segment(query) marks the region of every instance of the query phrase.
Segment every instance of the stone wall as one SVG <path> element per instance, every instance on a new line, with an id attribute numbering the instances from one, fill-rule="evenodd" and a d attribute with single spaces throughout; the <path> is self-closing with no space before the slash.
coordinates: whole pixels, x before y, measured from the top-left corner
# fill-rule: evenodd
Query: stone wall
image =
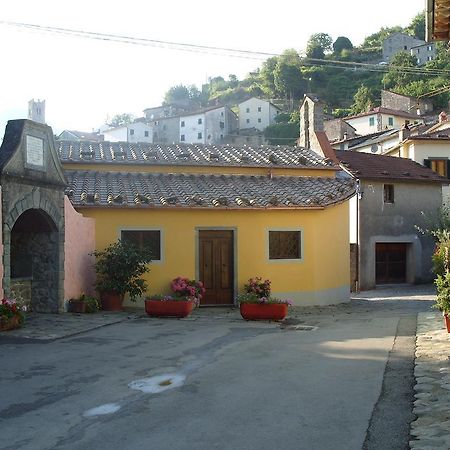
<path id="1" fill-rule="evenodd" d="M 419 99 L 412 97 L 401 95 L 393 92 L 382 90 L 381 93 L 381 106 L 385 108 L 406 112 L 410 114 L 416 114 L 418 109 L 421 114 L 426 114 L 433 111 L 433 102 L 429 99 Z"/>

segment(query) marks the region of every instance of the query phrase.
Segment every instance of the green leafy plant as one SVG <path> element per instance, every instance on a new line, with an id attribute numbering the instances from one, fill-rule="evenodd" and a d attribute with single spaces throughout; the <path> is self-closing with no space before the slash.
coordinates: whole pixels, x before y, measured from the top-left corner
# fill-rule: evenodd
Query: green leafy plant
<path id="1" fill-rule="evenodd" d="M 438 275 L 435 280 L 435 284 L 437 288 L 437 293 L 436 304 L 433 306 L 441 311 L 446 314 L 450 314 L 450 274 L 448 271 L 443 275 Z"/>
<path id="2" fill-rule="evenodd" d="M 91 253 L 97 258 L 94 266 L 97 276 L 95 284 L 97 291 L 102 292 L 113 292 L 122 295 L 129 294 L 131 301 L 136 301 L 137 297 L 142 296 L 147 289 L 148 285 L 142 276 L 150 270 L 148 265 L 151 261 L 151 253 L 149 249 L 145 248 L 141 249 L 131 243 L 119 241 L 109 245 L 106 249 Z"/>
<path id="3" fill-rule="evenodd" d="M 281 299 L 274 297 L 259 297 L 257 294 L 245 292 L 246 293 L 239 294 L 236 299 L 239 304 L 251 303 L 254 304 L 286 304 L 291 307 L 294 303 L 289 299 Z"/>

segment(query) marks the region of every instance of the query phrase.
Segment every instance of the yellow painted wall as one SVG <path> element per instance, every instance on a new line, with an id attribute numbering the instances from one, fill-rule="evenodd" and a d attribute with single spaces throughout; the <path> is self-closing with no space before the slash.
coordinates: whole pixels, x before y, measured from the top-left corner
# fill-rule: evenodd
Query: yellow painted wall
<path id="1" fill-rule="evenodd" d="M 241 291 L 244 283 L 251 277 L 258 276 L 271 279 L 273 295 L 290 296 L 297 299 L 303 299 L 305 295 L 313 298 L 312 293 L 329 291 L 331 297 L 333 290 L 340 289 L 345 291 L 349 284 L 349 223 L 348 202 L 321 210 L 229 210 L 201 210 L 141 209 L 137 210 L 97 208 L 79 208 L 85 217 L 96 218 L 96 248 L 101 249 L 118 239 L 121 229 L 161 229 L 163 233 L 162 246 L 163 262 L 151 264 L 151 271 L 147 277 L 150 286 L 149 293 L 169 293 L 169 281 L 178 276 L 196 277 L 196 227 L 206 228 L 225 227 L 237 230 L 235 234 L 237 252 L 235 256 L 236 264 L 237 286 Z M 303 233 L 303 260 L 294 262 L 269 261 L 267 255 L 268 229 L 301 229 Z M 344 300 L 330 298 L 329 304 Z M 137 305 L 142 306 L 144 302 L 138 301 Z"/>
<path id="2" fill-rule="evenodd" d="M 132 165 L 108 164 L 92 164 L 70 163 L 65 163 L 63 166 L 65 170 L 81 170 L 119 172 L 138 172 L 161 173 L 190 173 L 213 174 L 226 174 L 257 175 L 266 176 L 270 171 L 275 176 L 335 177 L 336 173 L 336 169 L 318 169 L 310 168 L 306 169 L 300 168 L 285 168 L 243 167 L 238 167 L 226 166 L 221 167 L 199 166 L 177 166 L 173 165 L 167 166 Z"/>

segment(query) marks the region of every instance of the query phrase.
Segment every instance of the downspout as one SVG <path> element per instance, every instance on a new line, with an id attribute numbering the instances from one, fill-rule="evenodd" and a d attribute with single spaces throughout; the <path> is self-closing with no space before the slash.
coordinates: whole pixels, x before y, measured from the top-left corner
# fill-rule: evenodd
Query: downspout
<path id="1" fill-rule="evenodd" d="M 357 293 L 360 292 L 360 229 L 359 225 L 360 221 L 360 206 L 359 204 L 362 197 L 361 187 L 360 180 L 356 178 L 356 243 L 357 247 L 356 258 L 356 271 L 355 290 Z"/>

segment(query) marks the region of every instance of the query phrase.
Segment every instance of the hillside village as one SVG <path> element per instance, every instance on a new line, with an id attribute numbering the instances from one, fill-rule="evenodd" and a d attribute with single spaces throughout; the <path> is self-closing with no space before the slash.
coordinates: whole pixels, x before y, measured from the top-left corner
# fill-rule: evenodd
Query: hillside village
<path id="1" fill-rule="evenodd" d="M 0 148 L 0 295 L 1 391 L 2 437 L 8 448 L 217 449 L 442 449 L 450 447 L 448 430 L 450 301 L 450 52 L 450 0 L 428 0 L 426 12 L 417 14 L 408 26 L 383 28 L 355 48 L 348 37 L 316 33 L 308 41 L 305 56 L 292 49 L 271 57 L 241 81 L 234 75 L 210 78 L 201 88 L 180 84 L 169 89 L 160 105 L 144 104 L 138 118 L 125 112 L 88 131 L 65 129 L 56 134 L 46 119 L 46 100 L 29 100 L 28 117 L 8 121 Z M 52 31 L 80 34 L 84 32 L 59 28 Z"/>

